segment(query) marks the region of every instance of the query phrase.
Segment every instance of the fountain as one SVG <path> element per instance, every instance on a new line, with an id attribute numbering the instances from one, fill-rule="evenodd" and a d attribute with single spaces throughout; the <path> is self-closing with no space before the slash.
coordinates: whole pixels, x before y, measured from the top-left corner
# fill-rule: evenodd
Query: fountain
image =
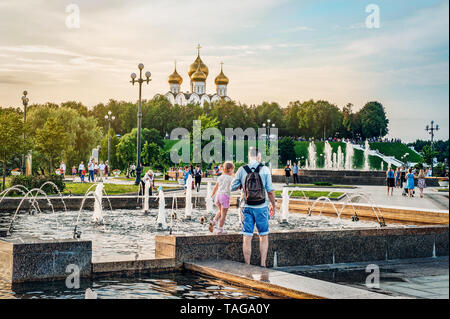
<path id="1" fill-rule="evenodd" d="M 341 146 L 338 147 L 337 156 L 337 169 L 339 170 L 343 170 L 344 168 L 344 154 L 343 154 Z"/>
<path id="2" fill-rule="evenodd" d="M 145 183 L 144 192 L 143 208 L 143 212 L 146 214 L 149 214 L 149 198 L 150 182 L 148 179 Z"/>
<path id="3" fill-rule="evenodd" d="M 286 224 L 288 223 L 289 211 L 289 197 L 288 188 L 286 187 L 284 187 L 282 193 L 281 215 L 281 222 L 282 224 Z"/>
<path id="4" fill-rule="evenodd" d="M 364 158 L 364 168 L 362 168 L 366 171 L 369 171 L 370 169 L 369 157 L 370 147 L 368 140 L 365 141 Z"/>
<path id="5" fill-rule="evenodd" d="M 307 164 L 308 162 L 308 169 L 312 169 L 312 170 L 316 169 L 317 166 L 316 161 L 317 163 L 316 147 L 314 142 L 311 142 L 308 147 L 308 159 Z"/>
<path id="6" fill-rule="evenodd" d="M 103 190 L 104 186 L 103 183 L 99 183 L 96 188 L 94 194 L 94 211 L 92 219 L 93 222 L 98 224 L 102 224 L 103 222 L 103 211 L 102 206 Z"/>
<path id="7" fill-rule="evenodd" d="M 352 170 L 353 168 L 353 161 L 354 151 L 353 146 L 349 140 L 346 144 L 345 164 L 345 169 L 348 170 Z"/>
<path id="8" fill-rule="evenodd" d="M 159 194 L 159 208 L 157 220 L 157 225 L 158 229 L 163 230 L 167 229 L 166 213 L 165 204 L 165 198 L 163 190 L 161 186 L 158 188 Z"/>
<path id="9" fill-rule="evenodd" d="M 213 214 L 214 212 L 214 205 L 212 196 L 212 189 L 211 182 L 208 182 L 207 185 L 207 189 L 205 201 L 206 201 L 206 210 L 207 214 Z"/>
<path id="10" fill-rule="evenodd" d="M 189 173 L 189 175 L 186 182 L 186 197 L 185 214 L 185 218 L 186 220 L 190 220 L 192 215 L 192 177 Z"/>
<path id="11" fill-rule="evenodd" d="M 324 168 L 327 170 L 331 170 L 333 167 L 332 152 L 332 148 L 328 141 L 325 142 L 324 151 L 324 155 L 325 159 Z"/>
<path id="12" fill-rule="evenodd" d="M 337 158 L 337 154 L 335 153 L 333 153 L 333 155 L 332 166 L 334 170 L 337 170 L 338 168 Z"/>

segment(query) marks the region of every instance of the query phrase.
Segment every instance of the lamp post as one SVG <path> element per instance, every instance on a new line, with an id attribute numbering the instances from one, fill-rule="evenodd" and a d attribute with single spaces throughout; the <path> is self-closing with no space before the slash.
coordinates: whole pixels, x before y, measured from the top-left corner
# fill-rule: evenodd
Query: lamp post
<path id="1" fill-rule="evenodd" d="M 431 136 L 431 152 L 433 152 L 433 149 L 434 135 L 436 131 L 439 131 L 439 125 L 434 126 L 434 122 L 432 119 L 430 127 L 428 124 L 425 129 Z M 431 171 L 433 175 L 434 158 L 432 158 L 431 163 Z"/>
<path id="2" fill-rule="evenodd" d="M 270 145 L 270 128 L 274 128 L 275 127 L 275 123 L 272 123 L 271 125 L 271 121 L 272 120 L 268 119 L 262 125 L 266 130 L 266 144 L 268 148 Z"/>
<path id="3" fill-rule="evenodd" d="M 130 81 L 133 85 L 137 82 L 139 85 L 139 92 L 138 111 L 137 118 L 138 116 L 138 121 L 137 144 L 137 160 L 136 175 L 136 179 L 135 184 L 138 185 L 140 184 L 141 172 L 142 171 L 141 164 L 141 141 L 142 119 L 142 110 L 141 106 L 142 102 L 142 85 L 145 81 L 148 84 L 151 80 L 151 74 L 148 70 L 145 74 L 146 80 L 142 79 L 142 73 L 144 66 L 141 62 L 138 66 L 139 72 L 139 78 L 137 79 L 137 75 L 134 73 L 131 74 L 131 81 Z"/>
<path id="4" fill-rule="evenodd" d="M 24 125 L 26 122 L 27 107 L 28 105 L 29 99 L 27 96 L 28 92 L 24 90 L 22 98 L 22 102 L 24 107 Z M 26 174 L 26 169 L 25 158 L 25 154 L 23 154 L 22 157 L 22 172 L 25 177 Z M 24 131 L 24 135 L 23 133 L 24 141 L 26 138 L 26 134 Z"/>
<path id="5" fill-rule="evenodd" d="M 110 111 L 109 110 L 107 115 L 105 115 L 105 120 L 109 121 L 108 122 L 108 169 L 108 173 L 110 172 L 111 164 L 110 158 L 111 148 L 111 136 L 110 134 L 111 122 L 115 120 L 115 116 L 112 116 L 112 112 Z"/>

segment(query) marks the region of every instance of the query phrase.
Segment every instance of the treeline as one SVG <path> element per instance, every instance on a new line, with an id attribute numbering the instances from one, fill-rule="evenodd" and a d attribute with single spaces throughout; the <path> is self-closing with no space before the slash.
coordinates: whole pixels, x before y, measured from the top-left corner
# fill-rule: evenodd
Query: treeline
<path id="1" fill-rule="evenodd" d="M 233 101 L 208 104 L 202 107 L 198 105 L 173 105 L 163 97 L 157 97 L 151 100 L 144 100 L 142 105 L 143 117 L 143 128 L 147 129 L 143 134 L 143 156 L 145 162 L 155 164 L 168 157 L 162 150 L 161 140 L 175 128 L 182 127 L 191 130 L 194 120 L 201 119 L 215 124 L 223 133 L 226 128 L 258 128 L 269 119 L 279 130 L 279 136 L 285 136 L 321 139 L 331 137 L 361 139 L 385 136 L 388 132 L 388 121 L 383 105 L 377 102 L 370 102 L 363 106 L 359 111 L 355 112 L 351 103 L 341 109 L 337 106 L 326 101 L 291 102 L 287 107 L 282 107 L 277 103 L 264 103 L 256 105 L 239 104 Z M 32 151 L 34 173 L 42 173 L 46 170 L 52 172 L 62 159 L 67 163 L 68 172 L 73 165 L 78 165 L 80 161 L 87 161 L 93 148 L 101 146 L 100 159 L 107 160 L 108 124 L 104 117 L 110 110 L 116 119 L 111 122 L 112 139 L 111 168 L 124 168 L 136 159 L 135 147 L 137 119 L 137 107 L 135 103 L 112 100 L 105 104 L 99 104 L 89 108 L 81 103 L 71 101 L 58 104 L 51 103 L 30 105 L 27 109 L 27 120 L 22 132 L 16 131 L 19 136 L 26 132 L 28 144 L 20 146 Z M 22 108 L 10 109 L 0 108 L 1 122 L 20 121 L 23 117 Z M 8 153 L 6 161 L 10 167 L 19 167 L 22 153 L 17 146 L 14 154 Z"/>
<path id="2" fill-rule="evenodd" d="M 388 132 L 388 121 L 383 104 L 376 102 L 368 102 L 355 113 L 353 104 L 348 104 L 341 109 L 337 106 L 326 101 L 315 101 L 311 100 L 303 102 L 295 101 L 284 107 L 274 102 L 270 103 L 264 102 L 259 105 L 253 105 L 239 104 L 233 101 L 208 104 L 202 107 L 198 105 L 173 105 L 163 97 L 159 96 L 151 100 L 144 100 L 142 105 L 143 119 L 143 127 L 157 129 L 163 137 L 175 128 L 180 127 L 191 129 L 193 120 L 198 119 L 201 115 L 216 119 L 219 123 L 217 127 L 223 131 L 227 128 L 246 128 L 250 127 L 259 128 L 268 119 L 278 127 L 280 136 L 312 138 L 320 139 L 333 137 L 350 138 L 361 138 L 384 137 Z M 31 105 L 29 109 L 42 107 L 54 109 L 61 108 L 69 108 L 75 110 L 82 116 L 87 118 L 92 117 L 96 119 L 103 132 L 107 132 L 108 124 L 104 117 L 110 110 L 117 119 L 110 124 L 116 134 L 123 135 L 130 132 L 136 127 L 137 119 L 137 107 L 135 103 L 112 100 L 105 104 L 101 103 L 90 108 L 78 102 L 66 102 L 59 105 L 49 103 L 42 105 Z"/>

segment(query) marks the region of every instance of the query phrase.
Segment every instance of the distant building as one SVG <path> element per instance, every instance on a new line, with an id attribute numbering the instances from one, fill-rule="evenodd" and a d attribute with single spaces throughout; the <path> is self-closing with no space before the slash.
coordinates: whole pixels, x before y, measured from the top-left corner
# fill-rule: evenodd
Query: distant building
<path id="1" fill-rule="evenodd" d="M 189 69 L 188 73 L 190 80 L 190 92 L 181 92 L 181 84 L 183 83 L 183 79 L 177 71 L 176 64 L 174 72 L 169 76 L 168 80 L 170 87 L 170 91 L 163 95 L 165 97 L 174 105 L 198 104 L 202 106 L 206 103 L 212 103 L 220 101 L 220 100 L 231 101 L 227 94 L 227 88 L 229 80 L 223 72 L 223 63 L 221 63 L 221 71 L 215 79 L 216 89 L 216 93 L 212 94 L 206 94 L 206 80 L 209 74 L 209 69 L 203 62 L 200 57 L 200 44 L 198 47 L 198 55 L 196 59 Z M 157 94 L 158 97 L 163 94 Z"/>

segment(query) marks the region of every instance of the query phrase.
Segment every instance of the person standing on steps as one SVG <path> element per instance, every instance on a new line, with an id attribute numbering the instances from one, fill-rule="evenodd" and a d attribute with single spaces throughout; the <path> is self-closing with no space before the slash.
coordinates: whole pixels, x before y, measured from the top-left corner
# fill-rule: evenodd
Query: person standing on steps
<path id="1" fill-rule="evenodd" d="M 260 254 L 261 258 L 260 263 L 261 267 L 266 267 L 267 254 L 269 243 L 268 234 L 269 236 L 269 219 L 275 215 L 275 210 L 276 206 L 274 188 L 272 184 L 272 178 L 269 168 L 261 164 L 261 153 L 251 146 L 248 156 L 249 163 L 247 165 L 240 167 L 232 184 L 231 189 L 233 192 L 242 186 L 244 193 L 245 203 L 242 215 L 243 254 L 246 265 L 250 263 L 252 241 L 255 224 L 259 233 L 260 245 Z M 272 206 L 269 209 L 269 200 Z"/>

